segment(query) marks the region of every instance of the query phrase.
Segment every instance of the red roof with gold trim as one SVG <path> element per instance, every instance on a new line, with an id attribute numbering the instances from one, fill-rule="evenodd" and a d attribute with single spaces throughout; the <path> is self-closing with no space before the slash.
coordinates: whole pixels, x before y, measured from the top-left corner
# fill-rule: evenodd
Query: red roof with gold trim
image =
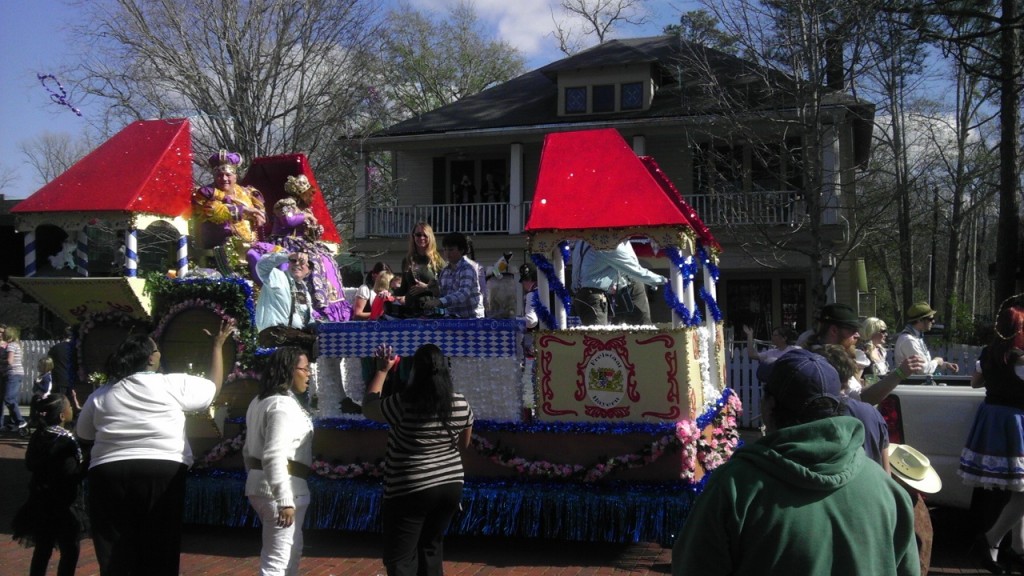
<path id="1" fill-rule="evenodd" d="M 571 232 L 594 229 L 620 229 L 642 227 L 676 227 L 693 229 L 698 239 L 710 246 L 720 249 L 710 232 L 652 159 L 643 160 L 635 154 L 616 129 L 609 128 L 593 130 L 553 133 L 546 136 L 541 156 L 538 181 L 526 229 L 528 233 L 552 230 Z"/>
<path id="2" fill-rule="evenodd" d="M 76 163 L 66 171 L 14 207 L 12 213 L 96 211 L 146 213 L 172 217 L 187 215 L 191 209 L 192 175 L 192 151 L 189 120 L 184 119 L 134 121 Z"/>

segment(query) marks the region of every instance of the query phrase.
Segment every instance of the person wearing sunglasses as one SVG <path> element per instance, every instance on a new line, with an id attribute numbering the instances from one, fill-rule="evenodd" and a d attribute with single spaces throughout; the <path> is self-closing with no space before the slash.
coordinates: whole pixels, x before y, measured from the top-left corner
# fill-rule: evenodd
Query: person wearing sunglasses
<path id="1" fill-rule="evenodd" d="M 864 371 L 863 375 L 866 380 L 876 380 L 889 372 L 889 368 L 886 357 L 886 340 L 888 332 L 886 322 L 876 317 L 868 317 L 863 322 L 860 329 L 861 338 L 860 343 L 865 354 L 870 363 Z"/>
<path id="2" fill-rule="evenodd" d="M 408 315 L 418 315 L 421 310 L 420 299 L 438 294 L 437 277 L 446 264 L 439 251 L 432 226 L 425 222 L 417 222 L 410 233 L 408 251 L 401 264 L 401 285 L 395 293 L 399 302 L 409 311 Z"/>
<path id="3" fill-rule="evenodd" d="M 307 481 L 312 463 L 313 422 L 304 400 L 309 383 L 311 367 L 309 358 L 298 347 L 284 346 L 276 349 L 266 362 L 260 382 L 260 392 L 251 402 L 246 413 L 247 434 L 243 448 L 243 459 L 247 474 L 245 494 L 260 518 L 262 527 L 262 547 L 260 559 L 260 574 L 297 574 L 303 545 L 303 523 L 310 501 L 310 492 Z"/>
<path id="4" fill-rule="evenodd" d="M 942 357 L 932 356 L 924 340 L 924 334 L 931 330 L 935 322 L 936 311 L 932 309 L 927 302 L 917 302 L 907 310 L 907 324 L 897 337 L 894 352 L 894 358 L 897 365 L 909 356 L 916 355 L 924 359 L 924 366 L 912 373 L 928 375 L 940 370 L 947 370 L 953 373 L 959 372 L 959 366 L 954 363 L 945 361 Z"/>

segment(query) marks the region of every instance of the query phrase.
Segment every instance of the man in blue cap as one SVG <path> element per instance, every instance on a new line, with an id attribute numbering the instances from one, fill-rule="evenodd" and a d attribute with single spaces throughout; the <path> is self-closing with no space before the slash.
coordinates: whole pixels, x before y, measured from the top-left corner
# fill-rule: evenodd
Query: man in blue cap
<path id="1" fill-rule="evenodd" d="M 879 466 L 869 460 L 863 451 L 864 429 L 860 421 L 846 415 L 839 376 L 822 356 L 800 349 L 783 354 L 768 370 L 761 412 L 768 432 L 764 438 L 739 448 L 728 462 L 714 472 L 695 504 L 673 549 L 672 572 L 676 576 L 696 574 L 765 575 L 813 574 L 890 576 L 920 575 L 912 504 L 906 492 Z"/>

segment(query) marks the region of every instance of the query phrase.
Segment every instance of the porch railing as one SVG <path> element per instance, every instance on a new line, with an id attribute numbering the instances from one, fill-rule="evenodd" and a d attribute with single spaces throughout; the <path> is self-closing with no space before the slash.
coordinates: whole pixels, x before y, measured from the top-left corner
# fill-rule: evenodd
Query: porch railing
<path id="1" fill-rule="evenodd" d="M 430 222 L 437 234 L 459 231 L 470 235 L 485 234 L 508 234 L 512 230 L 522 230 L 528 220 L 531 202 L 522 202 L 518 220 L 513 227 L 512 204 L 494 203 L 398 205 L 387 207 L 372 207 L 367 209 L 367 235 L 379 237 L 400 237 L 408 234 L 415 222 L 423 221 Z M 792 191 L 761 191 L 757 192 L 722 192 L 686 195 L 686 200 L 708 226 L 741 225 L 780 225 L 795 226 L 806 222 L 806 205 L 800 192 Z M 822 214 L 822 224 L 838 223 L 838 208 L 827 205 Z"/>
<path id="2" fill-rule="evenodd" d="M 720 192 L 704 194 L 690 194 L 685 197 L 707 226 L 738 225 L 798 225 L 806 220 L 806 205 L 800 192 L 785 190 L 781 191 L 736 192 Z M 835 207 L 826 207 L 822 215 L 822 224 L 832 224 L 837 222 L 837 211 Z"/>
<path id="3" fill-rule="evenodd" d="M 366 228 L 368 236 L 385 237 L 400 237 L 408 235 L 415 223 L 421 221 L 429 222 L 437 235 L 452 232 L 461 232 L 468 235 L 487 234 L 509 234 L 511 230 L 522 230 L 529 216 L 530 202 L 525 202 L 520 205 L 518 222 L 512 227 L 513 209 L 508 203 L 431 204 L 419 205 L 399 205 L 387 207 L 369 207 L 366 212 L 367 224 Z"/>

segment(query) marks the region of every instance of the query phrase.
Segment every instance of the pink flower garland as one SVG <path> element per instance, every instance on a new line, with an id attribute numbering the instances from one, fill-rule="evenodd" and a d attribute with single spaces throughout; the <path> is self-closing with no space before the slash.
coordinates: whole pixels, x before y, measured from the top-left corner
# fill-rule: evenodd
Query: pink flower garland
<path id="1" fill-rule="evenodd" d="M 475 434 L 471 438 L 473 447 L 495 464 L 516 470 L 519 475 L 560 479 L 579 478 L 584 484 L 600 481 L 616 470 L 639 468 L 659 460 L 669 449 L 680 449 L 682 468 L 679 478 L 690 481 L 694 479 L 697 461 L 701 464 L 706 472 L 711 472 L 729 459 L 738 445 L 738 435 L 735 415 L 741 411 L 741 402 L 734 393 L 711 423 L 711 439 L 706 440 L 694 420 L 677 421 L 673 432 L 660 437 L 638 451 L 605 459 L 588 466 L 577 464 L 562 464 L 539 460 L 531 460 L 518 456 L 510 449 L 497 447 L 485 438 Z M 316 457 L 311 467 L 315 474 L 330 479 L 344 479 L 362 477 L 382 477 L 384 473 L 384 461 L 343 464 L 333 464 Z M 197 467 L 206 467 L 240 450 L 244 444 L 245 431 L 235 437 L 225 440 L 211 448 L 197 463 Z"/>
<path id="2" fill-rule="evenodd" d="M 189 309 L 204 308 L 212 311 L 224 321 L 236 321 L 231 316 L 227 314 L 223 307 L 212 300 L 194 298 L 179 302 L 168 309 L 157 326 L 152 336 L 153 340 L 159 343 L 162 334 L 170 321 L 178 314 Z M 256 373 L 243 373 L 240 361 L 245 351 L 244 338 L 234 338 L 236 349 L 235 360 L 227 380 L 232 380 L 244 376 L 251 377 Z"/>

